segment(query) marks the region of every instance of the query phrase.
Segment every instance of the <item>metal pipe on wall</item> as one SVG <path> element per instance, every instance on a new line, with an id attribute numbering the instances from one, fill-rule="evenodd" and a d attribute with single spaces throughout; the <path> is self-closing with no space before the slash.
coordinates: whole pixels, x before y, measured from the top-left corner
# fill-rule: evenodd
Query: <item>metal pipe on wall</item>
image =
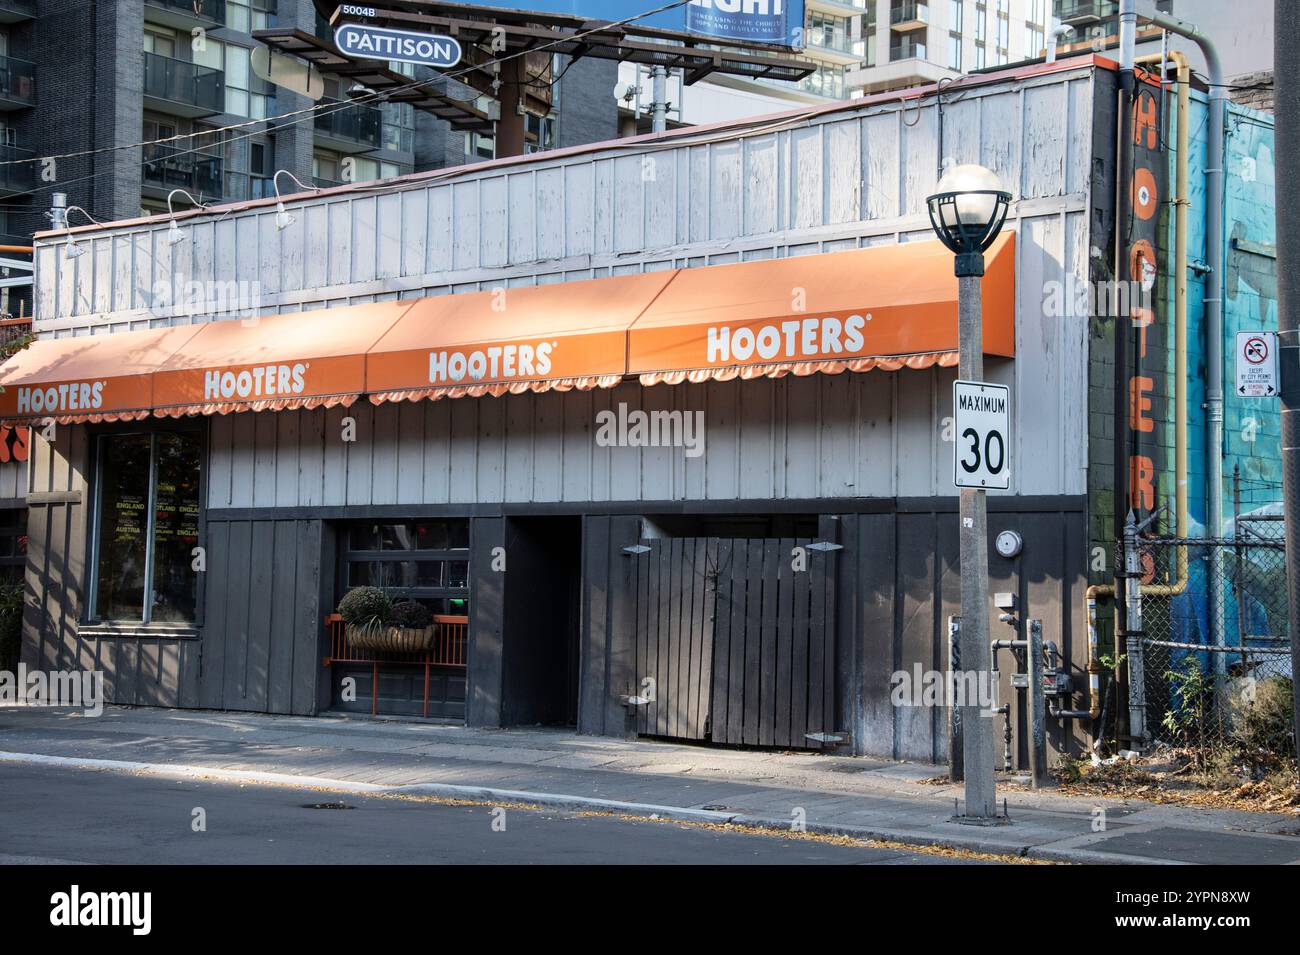
<path id="1" fill-rule="evenodd" d="M 1224 149 L 1227 93 L 1217 49 L 1208 36 L 1196 26 L 1163 13 L 1145 3 L 1141 15 L 1157 26 L 1195 42 L 1205 58 L 1209 75 L 1209 111 L 1207 135 L 1208 142 L 1206 176 L 1207 199 L 1206 222 L 1208 273 L 1204 306 L 1207 366 L 1206 387 L 1207 434 L 1206 451 L 1207 493 L 1207 530 L 1213 538 L 1223 534 L 1223 304 L 1226 251 L 1224 240 L 1225 191 Z M 1223 645 L 1222 601 L 1217 601 L 1212 614 L 1213 637 L 1216 644 Z"/>

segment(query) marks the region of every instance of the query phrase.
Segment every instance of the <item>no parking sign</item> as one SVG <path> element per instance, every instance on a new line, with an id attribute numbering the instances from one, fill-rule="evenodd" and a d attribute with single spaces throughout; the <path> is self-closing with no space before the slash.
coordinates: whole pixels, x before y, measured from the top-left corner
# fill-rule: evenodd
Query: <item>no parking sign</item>
<path id="1" fill-rule="evenodd" d="M 1236 393 L 1242 397 L 1270 397 L 1279 395 L 1277 355 L 1277 334 L 1273 332 L 1238 332 L 1236 336 Z"/>

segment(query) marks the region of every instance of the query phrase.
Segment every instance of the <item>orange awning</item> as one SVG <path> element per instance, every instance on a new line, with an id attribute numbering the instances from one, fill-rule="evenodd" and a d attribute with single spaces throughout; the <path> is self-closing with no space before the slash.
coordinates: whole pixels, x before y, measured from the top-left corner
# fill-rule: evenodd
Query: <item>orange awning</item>
<path id="1" fill-rule="evenodd" d="M 9 358 L 0 369 L 0 420 L 106 421 L 129 420 L 147 416 L 153 407 L 152 373 L 198 332 L 200 326 L 182 326 L 170 328 L 39 341 Z"/>
<path id="2" fill-rule="evenodd" d="M 346 405 L 367 394 L 372 402 L 609 387 L 634 374 L 645 384 L 948 366 L 957 364 L 957 286 L 950 253 L 935 241 L 844 252 L 378 303 L 120 334 L 38 341 L 0 366 L 0 421 L 92 421 Z M 983 284 L 984 352 L 1002 356 L 1014 355 L 1014 235 L 1007 233 L 989 250 Z"/>
<path id="3" fill-rule="evenodd" d="M 628 327 L 676 277 L 674 270 L 567 283 L 513 288 L 421 299 L 379 340 L 366 357 L 366 384 L 372 402 L 544 391 L 611 387 L 621 381 L 626 371 L 626 340 Z"/>
<path id="4" fill-rule="evenodd" d="M 349 405 L 365 392 L 365 353 L 412 306 L 411 302 L 392 301 L 205 324 L 188 342 L 154 371 L 154 412 L 160 416 L 178 417 L 189 414 Z"/>
<path id="5" fill-rule="evenodd" d="M 629 371 L 647 384 L 867 370 L 949 366 L 957 364 L 957 288 L 952 254 L 936 240 L 826 254 L 683 270 L 629 330 Z M 986 252 L 986 273 L 982 283 L 985 354 L 1014 356 L 1014 234 L 1006 233 Z"/>

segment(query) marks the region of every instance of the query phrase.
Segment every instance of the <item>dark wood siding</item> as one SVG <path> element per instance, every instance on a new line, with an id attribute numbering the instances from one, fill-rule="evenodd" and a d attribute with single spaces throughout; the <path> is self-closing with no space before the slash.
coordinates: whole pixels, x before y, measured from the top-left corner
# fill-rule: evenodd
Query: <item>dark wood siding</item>
<path id="1" fill-rule="evenodd" d="M 208 571 L 198 693 L 199 705 L 210 708 L 307 715 L 319 711 L 319 686 L 326 681 L 322 662 L 327 650 L 323 620 L 332 608 L 332 583 L 321 578 L 332 575 L 332 548 L 321 520 L 227 521 L 210 519 L 207 524 Z"/>
<path id="2" fill-rule="evenodd" d="M 203 622 L 192 635 L 160 634 L 146 628 L 109 635 L 84 625 L 89 533 L 91 435 L 85 426 L 60 426 L 53 442 L 34 435 L 28 490 L 28 548 L 22 658 L 28 666 L 50 669 L 88 668 L 104 671 L 106 701 L 119 704 L 214 708 L 300 714 L 317 712 L 317 683 L 323 651 L 321 570 L 323 542 L 320 520 L 225 521 L 205 519 L 201 533 L 208 565 L 202 590 Z"/>
<path id="3" fill-rule="evenodd" d="M 765 611 L 766 588 L 746 588 L 716 603 L 711 713 L 712 738 L 763 745 L 776 736 L 760 718 L 751 740 L 748 720 L 764 690 L 782 690 L 788 684 L 819 693 L 830 709 L 800 708 L 795 698 L 770 714 L 778 722 L 790 717 L 790 733 L 848 732 L 855 753 L 930 762 L 946 760 L 947 712 L 937 708 L 894 707 L 891 702 L 891 675 L 898 671 L 947 668 L 947 617 L 959 613 L 960 589 L 956 503 L 953 499 L 883 501 L 881 510 L 821 516 L 820 536 L 844 547 L 833 555 L 837 569 L 824 599 L 794 600 L 791 620 Z M 1085 514 L 1080 497 L 1028 502 L 994 498 L 990 503 L 990 622 L 994 637 L 1023 636 L 1028 618 L 1042 619 L 1045 638 L 1056 642 L 1072 665 L 1077 685 L 1085 685 L 1086 637 L 1081 600 L 1085 581 Z M 629 637 L 653 622 L 640 618 L 651 604 L 651 576 L 634 572 L 639 559 L 671 560 L 671 545 L 634 559 L 622 555 L 622 548 L 639 540 L 639 520 L 633 517 L 588 517 L 584 553 L 587 581 L 598 581 L 605 591 L 586 595 L 583 626 L 584 684 L 578 728 L 585 733 L 625 734 L 624 699 L 638 690 L 636 677 L 650 661 L 629 660 Z M 739 579 L 761 579 L 773 559 L 762 541 L 719 541 L 719 563 L 727 563 Z M 802 627 L 806 612 L 811 633 L 828 626 L 840 635 L 822 656 L 808 653 L 806 681 L 798 654 L 785 663 L 789 638 Z M 1000 589 L 1018 594 L 1021 608 L 1017 630 L 998 622 L 991 595 Z M 1019 530 L 1025 542 L 1022 554 L 1009 562 L 992 551 L 992 538 L 1003 529 Z M 1082 728 L 1052 723 L 1050 742 L 1059 751 L 1082 742 Z M 1002 700 L 1017 699 L 1010 687 L 1011 659 L 1001 659 Z M 674 632 L 665 619 L 655 632 L 670 653 Z M 1013 731 L 1019 741 L 1023 713 L 1013 706 Z M 734 639 L 746 630 L 761 635 L 755 642 Z M 998 755 L 1001 759 L 1001 726 L 998 722 Z M 833 685 L 833 694 L 816 689 Z M 1028 758 L 1022 747 L 1017 763 Z"/>

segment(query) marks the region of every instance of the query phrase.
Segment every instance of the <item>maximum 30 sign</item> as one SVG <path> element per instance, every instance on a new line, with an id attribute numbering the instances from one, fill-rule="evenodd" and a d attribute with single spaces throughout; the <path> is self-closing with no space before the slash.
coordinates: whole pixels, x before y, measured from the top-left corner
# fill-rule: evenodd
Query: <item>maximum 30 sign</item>
<path id="1" fill-rule="evenodd" d="M 1010 399 L 1008 386 L 979 382 L 958 380 L 953 383 L 954 433 L 954 483 L 958 488 L 1009 489 L 1010 466 L 1009 421 Z"/>

